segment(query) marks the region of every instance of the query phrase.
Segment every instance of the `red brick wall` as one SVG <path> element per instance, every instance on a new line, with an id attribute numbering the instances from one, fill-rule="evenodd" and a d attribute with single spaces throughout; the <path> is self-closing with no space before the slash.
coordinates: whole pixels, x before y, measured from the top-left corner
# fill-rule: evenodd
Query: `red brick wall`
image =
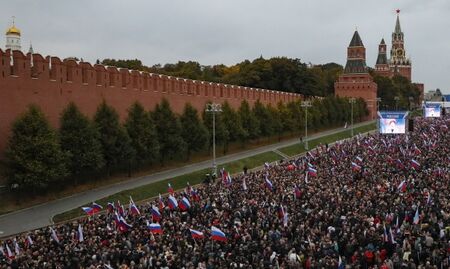
<path id="1" fill-rule="evenodd" d="M 367 105 L 369 112 L 368 119 L 376 119 L 376 105 L 377 89 L 377 85 L 369 74 L 344 74 L 339 77 L 338 82 L 335 82 L 335 95 L 342 97 L 348 97 L 363 98 Z"/>
<path id="2" fill-rule="evenodd" d="M 228 101 L 233 108 L 237 108 L 244 98 L 252 105 L 258 99 L 263 103 L 276 105 L 279 101 L 288 102 L 300 99 L 302 95 L 277 91 L 198 81 L 142 72 L 90 64 L 85 62 L 79 63 L 73 60 L 62 61 L 56 57 L 43 57 L 38 54 L 29 54 L 25 55 L 19 51 L 14 51 L 12 56 L 9 50 L 5 52 L 0 51 L 0 156 L 2 156 L 9 137 L 11 125 L 18 115 L 24 112 L 29 104 L 36 104 L 44 111 L 52 126 L 57 127 L 62 110 L 72 101 L 76 103 L 82 112 L 91 117 L 93 116 L 99 103 L 104 100 L 118 111 L 122 121 L 126 118 L 127 110 L 135 101 L 139 101 L 145 108 L 152 110 L 164 97 L 169 101 L 174 111 L 180 113 L 188 101 L 201 112 L 205 107 L 205 103 L 212 101 L 220 103 Z"/>

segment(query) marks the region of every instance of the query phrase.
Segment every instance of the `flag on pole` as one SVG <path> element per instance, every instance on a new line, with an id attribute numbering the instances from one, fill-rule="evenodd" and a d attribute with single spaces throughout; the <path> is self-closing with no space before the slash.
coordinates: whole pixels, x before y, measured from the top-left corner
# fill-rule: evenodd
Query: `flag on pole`
<path id="1" fill-rule="evenodd" d="M 232 182 L 232 180 L 230 174 L 224 169 L 226 168 L 223 168 L 221 169 L 222 181 L 225 186 L 230 186 Z"/>
<path id="2" fill-rule="evenodd" d="M 138 208 L 134 202 L 131 196 L 130 195 L 130 200 L 129 209 L 131 213 L 131 214 L 135 216 L 140 215 L 140 212 Z"/>
<path id="3" fill-rule="evenodd" d="M 81 224 L 79 224 L 78 229 L 78 240 L 79 242 L 83 242 L 84 240 L 83 230 Z"/>
<path id="4" fill-rule="evenodd" d="M 172 195 L 174 194 L 174 190 L 171 185 L 172 184 L 168 183 L 168 193 Z"/>
<path id="5" fill-rule="evenodd" d="M 341 256 L 339 254 L 338 269 L 345 269 L 345 265 L 342 260 Z"/>
<path id="6" fill-rule="evenodd" d="M 130 223 L 129 225 L 122 216 L 118 216 L 118 219 L 119 223 L 118 227 L 121 232 L 125 232 L 132 228 L 133 227 Z"/>
<path id="7" fill-rule="evenodd" d="M 294 188 L 294 198 L 299 199 L 301 198 L 301 192 L 297 185 L 295 183 Z"/>
<path id="8" fill-rule="evenodd" d="M 354 162 L 351 162 L 353 172 L 354 171 L 360 171 L 361 170 L 361 166 L 360 166 Z"/>
<path id="9" fill-rule="evenodd" d="M 176 198 L 171 195 L 169 195 L 168 202 L 169 208 L 172 209 L 172 210 L 177 208 L 178 207 L 178 203 L 176 199 Z"/>
<path id="10" fill-rule="evenodd" d="M 284 210 L 283 221 L 283 226 L 286 227 L 288 226 L 288 214 L 287 209 L 285 212 Z"/>
<path id="11" fill-rule="evenodd" d="M 245 178 L 243 178 L 243 184 L 242 182 L 243 185 L 242 186 L 244 191 L 248 190 L 247 189 L 247 186 Z"/>
<path id="12" fill-rule="evenodd" d="M 189 201 L 186 197 L 183 197 L 180 203 L 179 204 L 180 209 L 183 211 L 187 211 L 191 206 L 190 202 Z"/>
<path id="13" fill-rule="evenodd" d="M 82 209 L 87 215 L 92 216 L 94 213 L 94 209 L 91 207 L 81 207 Z"/>
<path id="14" fill-rule="evenodd" d="M 420 220 L 419 211 L 419 206 L 417 206 L 417 207 L 414 218 L 413 219 L 413 224 L 417 224 L 416 225 L 418 224 Z"/>
<path id="15" fill-rule="evenodd" d="M 20 252 L 20 248 L 16 239 L 15 237 L 13 240 L 15 252 L 16 257 L 17 256 L 19 256 L 21 251 Z"/>
<path id="16" fill-rule="evenodd" d="M 317 176 L 317 170 L 311 167 L 308 167 L 308 174 L 315 177 Z"/>
<path id="17" fill-rule="evenodd" d="M 406 192 L 407 188 L 406 180 L 404 180 L 398 185 L 397 190 L 400 192 Z"/>
<path id="18" fill-rule="evenodd" d="M 93 212 L 94 214 L 100 212 L 103 208 L 102 206 L 94 202 L 92 204 L 92 208 L 94 212 Z"/>
<path id="19" fill-rule="evenodd" d="M 420 163 L 417 161 L 413 159 L 412 158 L 411 163 L 412 168 L 416 170 L 420 168 Z"/>
<path id="20" fill-rule="evenodd" d="M 9 247 L 8 243 L 7 245 L 6 243 L 6 248 L 7 252 L 6 255 L 8 259 L 14 259 L 14 257 L 15 257 L 13 253 Z"/>
<path id="21" fill-rule="evenodd" d="M 305 183 L 308 184 L 309 183 L 308 176 L 309 178 L 309 173 L 310 172 L 306 171 L 305 176 Z"/>
<path id="22" fill-rule="evenodd" d="M 200 196 L 198 192 L 195 188 L 192 187 L 191 194 L 192 200 L 198 202 L 200 201 Z"/>
<path id="23" fill-rule="evenodd" d="M 158 223 L 151 223 L 149 224 L 147 220 L 147 226 L 151 233 L 156 234 L 163 234 L 163 231 L 160 224 Z"/>
<path id="24" fill-rule="evenodd" d="M 158 208 L 154 206 L 152 206 L 151 212 L 153 221 L 156 222 L 160 221 L 162 217 L 162 216 Z"/>
<path id="25" fill-rule="evenodd" d="M 109 213 L 113 213 L 115 209 L 115 207 L 114 203 L 110 202 L 108 202 L 107 205 L 107 209 Z"/>
<path id="26" fill-rule="evenodd" d="M 52 227 L 50 227 L 51 237 L 55 242 L 59 244 L 60 242 L 58 237 L 55 231 Z"/>
<path id="27" fill-rule="evenodd" d="M 197 230 L 191 229 L 189 229 L 192 237 L 194 239 L 203 239 L 204 237 L 204 236 L 203 232 Z"/>
<path id="28" fill-rule="evenodd" d="M 227 240 L 227 238 L 224 232 L 223 232 L 219 229 L 214 226 L 212 226 L 211 229 L 211 239 L 217 241 L 226 242 Z"/>
<path id="29" fill-rule="evenodd" d="M 272 192 L 273 190 L 273 183 L 268 179 L 268 175 L 266 175 L 265 178 L 265 183 L 266 187 L 270 189 Z"/>
<path id="30" fill-rule="evenodd" d="M 165 205 L 162 197 L 160 193 L 159 196 L 159 202 L 158 200 L 159 209 L 162 210 L 165 208 Z"/>
<path id="31" fill-rule="evenodd" d="M 28 247 L 34 244 L 34 243 L 31 237 L 30 238 L 30 234 L 29 236 L 28 234 L 26 242 L 27 246 Z"/>

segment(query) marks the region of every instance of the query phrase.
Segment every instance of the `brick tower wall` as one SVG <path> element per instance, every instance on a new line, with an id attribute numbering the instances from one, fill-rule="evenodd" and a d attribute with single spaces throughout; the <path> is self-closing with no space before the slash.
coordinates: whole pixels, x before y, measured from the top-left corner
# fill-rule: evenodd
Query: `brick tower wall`
<path id="1" fill-rule="evenodd" d="M 346 97 L 362 98 L 366 102 L 369 113 L 367 119 L 376 119 L 376 107 L 377 89 L 377 85 L 369 74 L 342 74 L 339 78 L 335 83 L 335 96 Z"/>
<path id="2" fill-rule="evenodd" d="M 235 109 L 239 107 L 242 100 L 246 100 L 252 105 L 258 99 L 264 104 L 271 104 L 275 106 L 280 101 L 285 103 L 303 98 L 299 94 L 263 89 L 245 87 L 185 79 L 119 68 L 100 65 L 94 65 L 84 62 L 78 63 L 73 60 L 61 60 L 56 57 L 44 57 L 39 54 L 29 54 L 25 55 L 19 51 L 0 51 L 0 157 L 2 157 L 10 134 L 12 122 L 27 109 L 30 104 L 36 104 L 42 109 L 53 127 L 58 127 L 61 113 L 69 102 L 74 102 L 84 114 L 92 118 L 100 102 L 104 100 L 116 109 L 122 121 L 126 118 L 129 107 L 136 101 L 140 102 L 146 109 L 152 110 L 163 98 L 167 99 L 175 112 L 181 113 L 186 103 L 191 103 L 197 110 L 202 111 L 209 100 L 218 103 L 228 102 Z"/>

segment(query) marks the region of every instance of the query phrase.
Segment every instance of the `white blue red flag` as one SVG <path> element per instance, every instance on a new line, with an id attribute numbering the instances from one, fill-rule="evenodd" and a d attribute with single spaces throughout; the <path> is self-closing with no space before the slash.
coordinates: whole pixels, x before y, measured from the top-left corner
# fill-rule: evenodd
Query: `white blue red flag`
<path id="1" fill-rule="evenodd" d="M 419 207 L 417 207 L 413 220 L 413 224 L 417 224 L 416 225 L 419 223 L 420 219 L 419 211 Z"/>
<path id="2" fill-rule="evenodd" d="M 194 239 L 203 239 L 204 237 L 204 236 L 203 232 L 197 230 L 191 229 L 189 229 L 192 237 Z"/>
<path id="3" fill-rule="evenodd" d="M 311 167 L 308 167 L 308 174 L 315 177 L 316 175 L 317 177 L 317 170 Z"/>
<path id="4" fill-rule="evenodd" d="M 273 183 L 268 179 L 268 175 L 266 175 L 265 178 L 265 183 L 266 187 L 270 189 L 271 190 L 273 190 Z"/>
<path id="5" fill-rule="evenodd" d="M 163 234 L 163 231 L 161 225 L 158 223 L 151 223 L 149 224 L 147 220 L 147 226 L 151 233 L 156 234 Z"/>
<path id="6" fill-rule="evenodd" d="M 92 216 L 94 213 L 94 211 L 92 207 L 81 207 L 82 209 L 87 215 Z"/>
<path id="7" fill-rule="evenodd" d="M 102 206 L 94 202 L 92 204 L 92 208 L 94 212 L 94 214 L 100 212 L 103 208 Z"/>
<path id="8" fill-rule="evenodd" d="M 160 210 L 163 210 L 165 207 L 165 205 L 162 197 L 160 193 L 159 195 L 159 199 L 158 204 Z"/>
<path id="9" fill-rule="evenodd" d="M 416 170 L 420 168 L 420 163 L 417 161 L 413 159 L 412 158 L 411 163 L 412 168 Z"/>
<path id="10" fill-rule="evenodd" d="M 131 214 L 135 216 L 140 215 L 140 212 L 138 208 L 134 202 L 131 196 L 130 195 L 130 200 L 129 209 L 131 213 Z"/>
<path id="11" fill-rule="evenodd" d="M 171 185 L 172 184 L 168 183 L 168 193 L 172 195 L 174 194 L 174 190 Z"/>
<path id="12" fill-rule="evenodd" d="M 214 226 L 212 226 L 211 229 L 211 239 L 215 240 L 216 241 L 227 242 L 227 238 L 224 232 L 223 232 L 219 229 Z"/>
<path id="13" fill-rule="evenodd" d="M 183 211 L 187 211 L 191 206 L 191 205 L 189 201 L 186 197 L 183 197 L 181 200 L 181 202 L 179 204 L 180 209 Z"/>
<path id="14" fill-rule="evenodd" d="M 162 216 L 158 208 L 154 206 L 152 206 L 151 212 L 153 221 L 158 222 L 160 219 L 161 221 Z"/>
<path id="15" fill-rule="evenodd" d="M 83 230 L 81 224 L 79 224 L 78 229 L 77 236 L 78 234 L 78 242 L 83 242 L 84 240 Z"/>
<path id="16" fill-rule="evenodd" d="M 177 202 L 176 198 L 171 195 L 169 195 L 168 202 L 169 208 L 173 210 L 177 208 L 178 208 L 178 200 Z"/>

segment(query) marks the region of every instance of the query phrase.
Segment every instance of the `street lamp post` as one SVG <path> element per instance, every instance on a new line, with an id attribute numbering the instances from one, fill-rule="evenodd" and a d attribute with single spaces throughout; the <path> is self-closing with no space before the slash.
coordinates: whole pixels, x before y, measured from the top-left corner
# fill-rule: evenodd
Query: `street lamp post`
<path id="1" fill-rule="evenodd" d="M 307 134 L 308 128 L 307 130 L 308 122 L 307 123 L 308 116 L 308 107 L 310 107 L 312 106 L 310 101 L 302 101 L 301 103 L 301 107 L 305 108 L 305 145 L 304 143 L 306 151 L 307 150 L 309 149 L 308 144 L 308 138 Z"/>
<path id="2" fill-rule="evenodd" d="M 352 97 L 352 98 L 349 99 L 349 101 L 351 104 L 351 137 L 355 136 L 354 135 L 354 129 L 353 114 L 353 106 L 356 100 L 356 99 Z"/>
<path id="3" fill-rule="evenodd" d="M 413 108 L 413 106 L 414 98 L 411 96 L 409 96 L 409 108 L 411 112 Z"/>
<path id="4" fill-rule="evenodd" d="M 216 151 L 215 132 L 215 114 L 221 112 L 222 112 L 221 105 L 222 104 L 211 103 L 206 105 L 206 110 L 204 111 L 212 113 L 213 121 L 213 127 L 212 125 L 213 131 L 213 157 L 212 172 L 213 176 L 216 176 L 217 174 L 216 155 Z"/>
<path id="5" fill-rule="evenodd" d="M 379 105 L 382 99 L 379 97 L 376 98 L 377 110 L 377 130 L 379 130 L 379 122 L 378 115 L 379 109 Z"/>
<path id="6" fill-rule="evenodd" d="M 395 110 L 398 111 L 398 103 L 400 99 L 398 96 L 396 96 L 394 97 L 395 103 Z"/>

